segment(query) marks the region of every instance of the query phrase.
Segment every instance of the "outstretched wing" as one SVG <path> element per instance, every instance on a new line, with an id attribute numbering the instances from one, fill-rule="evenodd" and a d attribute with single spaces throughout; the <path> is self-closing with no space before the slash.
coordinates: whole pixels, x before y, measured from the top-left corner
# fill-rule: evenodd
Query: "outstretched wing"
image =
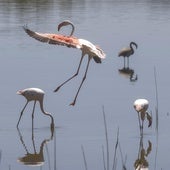
<path id="1" fill-rule="evenodd" d="M 81 48 L 81 44 L 80 46 L 79 41 L 76 37 L 71 36 L 67 36 L 56 34 L 41 33 L 35 32 L 29 29 L 25 26 L 23 26 L 24 31 L 30 36 L 41 42 L 43 42 L 56 45 L 60 45 L 74 48 Z"/>

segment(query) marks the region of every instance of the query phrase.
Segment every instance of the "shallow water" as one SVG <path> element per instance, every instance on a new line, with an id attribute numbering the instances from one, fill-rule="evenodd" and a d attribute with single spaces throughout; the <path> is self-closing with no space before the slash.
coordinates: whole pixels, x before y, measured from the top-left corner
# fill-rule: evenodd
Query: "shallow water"
<path id="1" fill-rule="evenodd" d="M 7 1 L 0 1 L 0 34 L 1 40 L 0 71 L 1 75 L 0 102 L 1 113 L 0 126 L 0 169 L 60 169 L 84 169 L 83 155 L 81 146 L 83 146 L 88 168 L 89 169 L 104 169 L 102 153 L 102 146 L 104 146 L 105 156 L 106 158 L 106 145 L 104 124 L 102 112 L 102 106 L 104 106 L 106 117 L 109 142 L 109 169 L 113 168 L 112 167 L 118 128 L 119 128 L 119 148 L 117 151 L 117 169 L 121 169 L 123 164 L 129 169 L 133 169 L 135 162 L 140 154 L 141 146 L 145 151 L 144 159 L 149 163 L 149 169 L 169 169 L 169 144 L 170 140 L 169 129 L 169 108 L 170 96 L 169 91 L 170 79 L 168 75 L 168 70 L 170 62 L 168 55 L 170 40 L 169 36 L 170 24 L 170 1 L 155 1 L 147 0 L 140 2 L 133 0 L 122 1 L 110 0 L 91 1 L 87 0 L 77 1 L 55 1 L 51 0 L 47 1 L 15 1 L 9 0 Z M 59 84 L 70 76 L 76 71 L 81 54 L 81 51 L 74 49 L 46 44 L 41 43 L 31 38 L 24 33 L 22 26 L 26 25 L 33 30 L 41 32 L 57 32 L 57 24 L 66 19 L 72 20 L 76 28 L 74 35 L 88 40 L 95 44 L 100 45 L 106 54 L 106 58 L 101 64 L 97 64 L 92 61 L 90 65 L 87 77 L 78 97 L 75 107 L 69 106 L 72 101 L 84 74 L 87 58 L 85 58 L 78 76 L 62 88 L 56 93 L 52 92 Z M 22 108 L 26 102 L 23 97 L 16 95 L 16 91 L 29 87 L 38 87 L 42 89 L 46 92 L 44 101 L 45 109 L 53 114 L 55 121 L 55 135 L 51 140 L 50 124 L 50 120 L 42 114 L 37 104 L 35 112 L 35 128 L 33 133 L 31 127 L 31 115 L 33 103 L 30 103 L 24 114 L 19 127 L 20 131 L 17 130 L 16 125 Z M 138 98 L 144 98 L 148 99 L 150 103 L 149 110 L 152 114 L 153 118 L 153 124 L 151 128 L 147 128 L 147 121 L 144 128 L 144 138 L 140 139 L 137 116 L 132 103 Z M 134 41 L 138 44 L 138 48 L 130 59 L 130 69 L 138 79 L 135 81 L 130 81 L 130 75 L 120 74 L 119 70 L 123 68 L 123 58 L 117 57 L 119 51 L 123 46 L 128 46 L 130 41 Z M 32 167 L 24 165 L 16 160 L 28 152 L 34 156 L 35 152 L 39 153 L 41 147 L 43 150 L 44 162 L 42 166 Z M 158 89 L 158 114 L 159 112 L 158 125 L 156 121 L 155 107 L 157 107 L 155 78 L 156 77 Z M 61 32 L 66 35 L 70 30 L 64 27 Z M 157 75 L 154 78 L 154 69 Z M 48 139 L 46 144 L 41 144 Z M 42 153 L 39 158 L 42 160 Z"/>

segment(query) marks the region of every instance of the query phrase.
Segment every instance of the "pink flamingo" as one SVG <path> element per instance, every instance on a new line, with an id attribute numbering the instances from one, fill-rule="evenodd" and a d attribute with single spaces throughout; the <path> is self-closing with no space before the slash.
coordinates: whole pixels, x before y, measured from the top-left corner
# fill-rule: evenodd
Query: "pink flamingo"
<path id="1" fill-rule="evenodd" d="M 43 33 L 35 32 L 31 30 L 26 27 L 23 27 L 26 33 L 30 36 L 34 38 L 39 41 L 49 43 L 49 44 L 60 45 L 75 48 L 79 49 L 82 51 L 82 55 L 77 69 L 76 73 L 68 79 L 59 85 L 54 91 L 55 92 L 56 92 L 65 84 L 78 75 L 79 71 L 83 58 L 87 53 L 88 57 L 88 61 L 85 72 L 84 76 L 81 82 L 77 92 L 73 101 L 70 105 L 75 105 L 77 97 L 86 77 L 89 66 L 89 64 L 92 58 L 93 58 L 96 63 L 101 63 L 101 59 L 103 59 L 105 58 L 105 54 L 102 49 L 88 41 L 84 39 L 80 39 L 73 36 L 72 36 L 74 32 L 74 25 L 69 21 L 64 21 L 58 25 L 58 31 L 64 26 L 71 25 L 72 27 L 72 31 L 70 35 L 71 36 L 69 36 L 58 34 Z"/>
<path id="2" fill-rule="evenodd" d="M 136 50 L 138 46 L 137 45 L 135 42 L 130 42 L 130 47 L 126 47 L 121 49 L 118 55 L 120 58 L 120 56 L 124 57 L 124 68 L 125 66 L 125 57 L 127 57 L 127 68 L 129 68 L 129 57 L 134 54 L 133 44 L 136 48 Z"/>
<path id="3" fill-rule="evenodd" d="M 149 108 L 149 103 L 147 99 L 139 99 L 135 100 L 133 104 L 134 108 L 138 114 L 138 118 L 140 130 L 141 135 L 143 135 L 143 126 L 145 118 L 147 118 L 148 122 L 148 126 L 149 128 L 152 124 L 152 116 L 148 114 L 150 113 L 147 112 L 148 106 Z"/>
<path id="4" fill-rule="evenodd" d="M 27 105 L 30 101 L 34 101 L 34 103 L 32 115 L 32 128 L 33 130 L 33 125 L 34 113 L 36 102 L 37 101 L 39 101 L 41 112 L 42 110 L 42 113 L 50 117 L 51 119 L 51 130 L 54 129 L 54 120 L 51 114 L 45 111 L 44 110 L 43 104 L 44 94 L 45 94 L 44 91 L 38 88 L 29 88 L 25 89 L 17 91 L 17 94 L 21 95 L 25 97 L 27 101 L 22 110 L 17 124 L 17 129 L 19 124 L 24 111 Z"/>

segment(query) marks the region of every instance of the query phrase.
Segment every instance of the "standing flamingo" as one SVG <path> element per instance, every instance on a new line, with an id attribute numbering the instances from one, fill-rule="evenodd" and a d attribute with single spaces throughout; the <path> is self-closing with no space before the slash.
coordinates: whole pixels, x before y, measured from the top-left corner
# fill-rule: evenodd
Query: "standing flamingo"
<path id="1" fill-rule="evenodd" d="M 44 94 L 45 94 L 44 91 L 38 88 L 29 88 L 25 89 L 17 91 L 17 94 L 22 95 L 27 99 L 27 101 L 21 112 L 17 125 L 17 129 L 19 124 L 24 111 L 27 105 L 30 101 L 34 101 L 34 103 L 32 115 L 32 128 L 33 130 L 33 125 L 34 113 L 36 102 L 37 101 L 39 101 L 41 112 L 42 110 L 42 113 L 50 117 L 51 119 L 51 130 L 54 129 L 54 120 L 51 114 L 45 111 L 44 110 L 43 104 Z"/>
<path id="2" fill-rule="evenodd" d="M 74 25 L 69 21 L 64 21 L 58 25 L 58 32 L 62 26 L 71 25 L 72 27 L 72 31 L 70 35 L 70 36 L 63 35 L 59 34 L 41 33 L 36 32 L 32 31 L 26 27 L 23 27 L 26 33 L 30 36 L 34 38 L 39 41 L 49 43 L 49 44 L 60 45 L 75 48 L 79 49 L 82 51 L 82 55 L 79 63 L 78 68 L 75 74 L 58 86 L 54 91 L 55 92 L 56 92 L 65 84 L 78 75 L 79 71 L 83 58 L 87 53 L 88 57 L 88 61 L 85 72 L 84 76 L 81 82 L 77 92 L 73 101 L 70 105 L 75 105 L 77 97 L 84 81 L 86 78 L 87 73 L 90 61 L 91 61 L 92 57 L 96 63 L 101 63 L 101 59 L 103 59 L 105 58 L 105 54 L 102 49 L 97 46 L 94 45 L 90 42 L 84 39 L 79 39 L 73 36 L 72 37 L 74 30 Z"/>
<path id="3" fill-rule="evenodd" d="M 134 54 L 133 44 L 136 48 L 136 50 L 138 46 L 137 45 L 135 42 L 130 42 L 130 47 L 128 47 L 122 48 L 118 54 L 119 58 L 121 55 L 124 59 L 124 68 L 125 66 L 125 59 L 127 56 L 127 69 L 129 66 L 129 57 Z"/>
<path id="4" fill-rule="evenodd" d="M 134 104 L 134 109 L 137 111 L 138 115 L 139 124 L 141 136 L 143 133 L 143 125 L 145 118 L 146 117 L 149 123 L 148 126 L 149 128 L 152 124 L 152 118 L 147 111 L 148 107 L 149 107 L 149 103 L 148 100 L 144 99 L 137 99 L 137 101 L 136 99 L 134 103 L 133 106 Z"/>

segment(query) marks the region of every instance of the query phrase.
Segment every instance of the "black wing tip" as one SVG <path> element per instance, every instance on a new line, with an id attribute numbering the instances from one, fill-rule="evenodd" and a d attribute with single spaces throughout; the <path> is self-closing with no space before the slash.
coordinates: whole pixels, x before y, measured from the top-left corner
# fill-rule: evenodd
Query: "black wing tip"
<path id="1" fill-rule="evenodd" d="M 23 25 L 22 27 L 24 31 L 28 34 L 29 31 L 30 33 L 30 30 L 29 30 L 27 25 Z"/>
<path id="2" fill-rule="evenodd" d="M 23 25 L 22 27 L 27 34 L 31 36 L 33 35 L 31 34 L 35 33 L 29 29 L 27 25 Z"/>
<path id="3" fill-rule="evenodd" d="M 27 24 L 25 25 L 24 25 L 21 27 L 25 30 L 29 29 L 28 28 Z"/>
<path id="4" fill-rule="evenodd" d="M 96 63 L 102 63 L 101 58 L 97 57 L 99 56 L 94 56 L 93 58 Z"/>

